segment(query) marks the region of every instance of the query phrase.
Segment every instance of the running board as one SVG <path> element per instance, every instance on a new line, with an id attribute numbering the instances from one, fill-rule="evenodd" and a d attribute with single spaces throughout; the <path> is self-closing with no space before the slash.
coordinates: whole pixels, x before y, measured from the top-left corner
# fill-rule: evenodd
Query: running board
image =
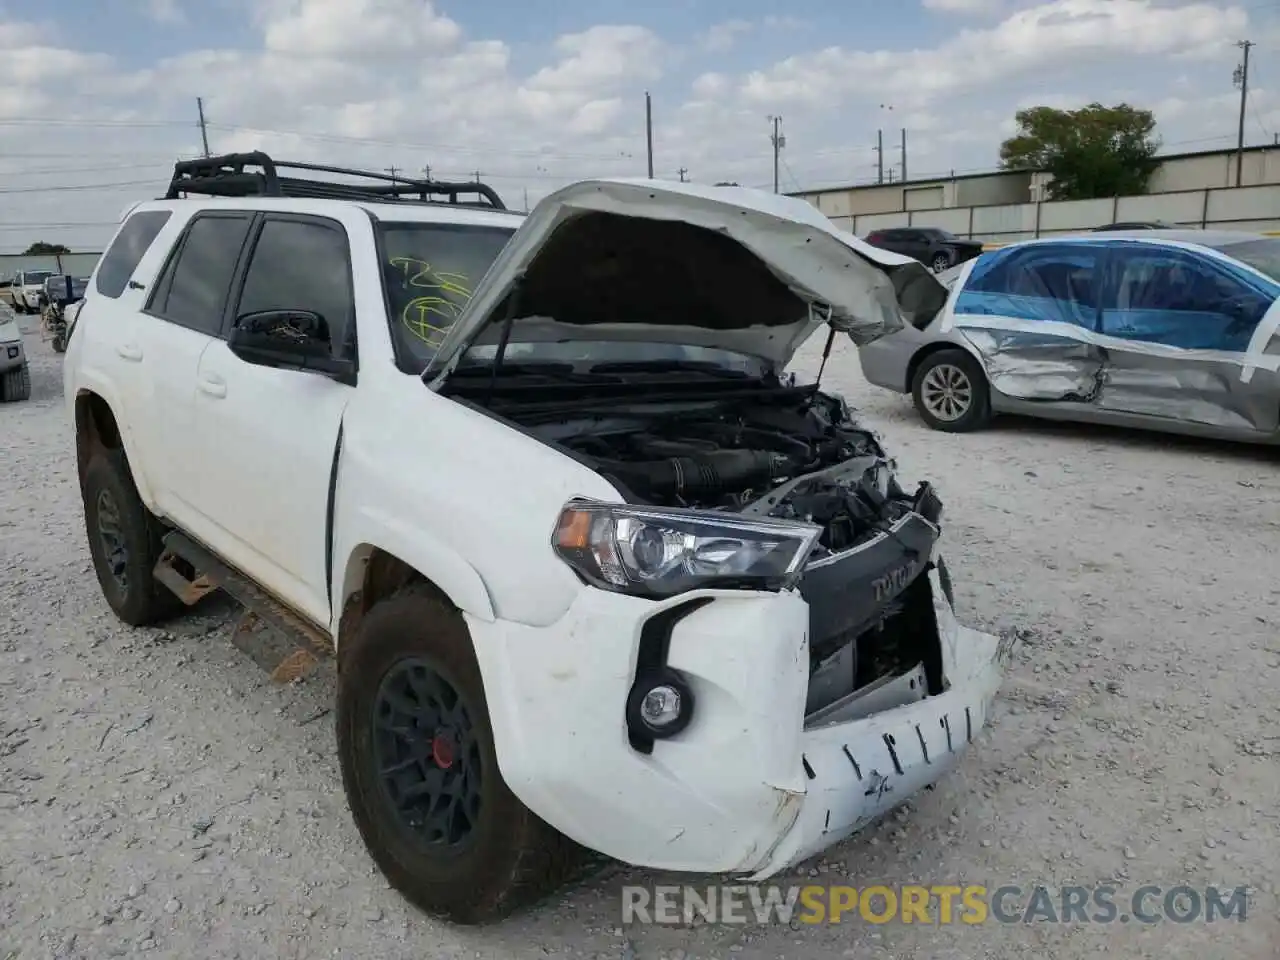
<path id="1" fill-rule="evenodd" d="M 163 551 L 154 569 L 154 577 L 189 607 L 213 591 L 221 589 L 243 606 L 247 613 L 232 632 L 231 643 L 271 674 L 273 681 L 284 683 L 303 677 L 318 663 L 318 657 L 332 656 L 334 649 L 329 637 L 269 594 L 248 577 L 224 563 L 183 533 L 174 530 L 163 538 Z M 265 634 L 251 629 L 259 621 L 271 628 Z M 195 575 L 189 577 L 178 564 L 190 567 Z"/>

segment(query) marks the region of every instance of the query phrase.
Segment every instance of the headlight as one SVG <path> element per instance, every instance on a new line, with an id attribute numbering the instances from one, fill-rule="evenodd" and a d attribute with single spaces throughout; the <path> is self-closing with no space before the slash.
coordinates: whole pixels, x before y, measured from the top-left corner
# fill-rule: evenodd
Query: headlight
<path id="1" fill-rule="evenodd" d="M 574 500 L 563 509 L 551 541 L 556 553 L 586 581 L 604 589 L 643 596 L 670 596 L 701 586 L 780 589 L 793 583 L 822 531 L 816 525 L 786 521 L 751 519 L 710 511 L 654 509 Z"/>

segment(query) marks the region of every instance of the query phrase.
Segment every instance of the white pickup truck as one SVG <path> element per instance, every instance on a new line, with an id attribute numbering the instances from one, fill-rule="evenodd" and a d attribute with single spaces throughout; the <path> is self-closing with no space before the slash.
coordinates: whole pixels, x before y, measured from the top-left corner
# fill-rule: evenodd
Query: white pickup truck
<path id="1" fill-rule="evenodd" d="M 999 638 L 957 624 L 946 570 L 937 552 L 942 506 L 930 485 L 904 491 L 880 443 L 839 398 L 782 373 L 798 346 L 815 331 L 863 342 L 934 315 L 946 292 L 920 263 L 861 244 L 801 201 L 745 190 L 633 180 L 579 182 L 547 198 L 526 218 L 508 212 L 484 184 L 329 182 L 281 175 L 290 166 L 253 153 L 179 163 L 167 197 L 132 209 L 100 263 L 69 334 L 64 397 L 74 424 L 89 546 L 106 602 L 128 624 L 153 623 L 220 587 L 299 645 L 278 669 L 299 670 L 314 649 L 338 656 L 337 741 L 347 798 L 370 854 L 394 886 L 425 911 L 464 923 L 490 921 L 558 886 L 587 849 L 650 868 L 767 878 L 841 840 L 944 774 L 984 727 L 1009 649 Z"/>

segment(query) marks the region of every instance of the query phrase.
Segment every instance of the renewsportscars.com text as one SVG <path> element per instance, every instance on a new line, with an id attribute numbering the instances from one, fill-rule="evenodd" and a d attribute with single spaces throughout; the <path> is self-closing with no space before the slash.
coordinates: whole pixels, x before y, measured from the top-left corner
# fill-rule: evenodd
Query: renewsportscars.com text
<path id="1" fill-rule="evenodd" d="M 675 886 L 627 886 L 622 889 L 622 922 L 627 923 L 681 925 L 699 921 L 730 924 L 831 924 L 840 922 L 950 924 L 1068 923 L 1072 924 L 1244 922 L 1247 918 L 1247 888 L 1140 885 L 1128 892 L 1109 885 L 1049 887 L 942 885 L 868 886 L 814 885 L 786 887 L 749 885 Z"/>

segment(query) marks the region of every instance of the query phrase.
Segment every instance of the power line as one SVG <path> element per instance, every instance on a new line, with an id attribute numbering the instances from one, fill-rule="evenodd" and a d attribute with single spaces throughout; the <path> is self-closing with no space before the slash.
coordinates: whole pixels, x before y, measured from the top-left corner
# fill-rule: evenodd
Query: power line
<path id="1" fill-rule="evenodd" d="M 8 224 L 0 225 L 0 232 L 36 232 L 52 230 L 77 229 L 104 229 L 109 227 L 114 228 L 120 224 L 116 221 L 104 221 L 100 222 L 53 223 L 45 224 Z"/>
<path id="2" fill-rule="evenodd" d="M 140 163 L 113 165 L 106 166 L 100 165 L 85 167 L 45 167 L 17 170 L 0 170 L 0 175 L 11 177 L 23 177 L 75 173 L 89 173 L 131 170 L 135 171 L 150 169 L 173 169 L 173 161 L 168 162 Z"/>
<path id="3" fill-rule="evenodd" d="M 157 186 L 157 179 L 129 181 L 106 183 L 74 185 L 61 185 L 31 188 L 0 188 L 0 194 L 26 194 L 70 191 L 101 190 L 152 185 Z"/>

